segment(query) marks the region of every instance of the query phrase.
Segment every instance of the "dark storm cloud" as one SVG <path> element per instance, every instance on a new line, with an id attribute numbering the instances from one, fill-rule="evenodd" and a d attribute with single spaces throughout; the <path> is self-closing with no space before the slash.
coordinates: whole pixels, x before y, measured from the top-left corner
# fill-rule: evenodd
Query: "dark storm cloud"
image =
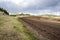
<path id="1" fill-rule="evenodd" d="M 42 1 L 42 3 L 39 1 L 38 0 L 39 3 L 35 5 L 32 5 L 24 9 L 28 11 L 29 9 L 29 11 L 32 10 L 32 11 L 37 10 L 45 10 L 46 9 L 55 10 L 57 6 L 60 2 L 60 0 L 49 0 L 51 1 L 45 0 L 46 1 Z M 58 10 L 58 9 L 57 8 L 57 10 Z"/>

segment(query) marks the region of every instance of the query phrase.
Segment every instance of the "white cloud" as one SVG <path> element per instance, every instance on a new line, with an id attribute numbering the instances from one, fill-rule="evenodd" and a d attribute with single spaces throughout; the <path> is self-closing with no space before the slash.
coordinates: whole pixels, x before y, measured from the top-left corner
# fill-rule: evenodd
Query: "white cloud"
<path id="1" fill-rule="evenodd" d="M 38 14 L 54 14 L 55 13 L 55 14 L 59 14 L 60 12 L 56 13 L 58 10 L 60 11 L 60 1 L 59 0 L 0 0 L 0 3 L 1 1 L 5 1 L 5 4 L 3 6 L 5 6 L 5 8 L 7 8 L 8 5 L 9 8 L 7 9 L 12 10 L 12 13 L 13 11 L 16 12 L 16 11 L 18 12 L 21 12 L 22 11 L 22 12 L 27 12 L 31 14 L 37 14 L 38 13 Z M 14 4 L 13 5 L 9 5 L 9 4 L 11 4 L 12 1 Z M 18 9 L 19 11 L 15 10 Z M 14 6 L 14 5 L 17 5 L 17 6 Z M 12 10 L 13 7 L 14 9 Z M 2 5 L 3 3 L 1 3 Z M 7 7 L 6 4 L 7 4 Z M 8 2 L 8 4 L 7 3 Z M 12 6 L 10 7 L 10 6 Z M 9 2 L 10 2 L 10 3 Z"/>
<path id="2" fill-rule="evenodd" d="M 26 8 L 30 6 L 38 4 L 37 3 L 37 1 L 35 0 L 24 0 L 18 4 L 21 5 L 19 6 Z"/>
<path id="3" fill-rule="evenodd" d="M 23 3 L 24 0 L 8 0 L 11 1 L 17 4 L 22 3 Z"/>
<path id="4" fill-rule="evenodd" d="M 3 1 L 10 1 L 15 3 L 18 4 L 24 1 L 25 0 L 0 0 L 0 2 Z"/>
<path id="5" fill-rule="evenodd" d="M 9 1 L 13 2 L 18 5 L 22 7 L 27 7 L 31 5 L 36 5 L 37 3 L 37 1 L 35 0 L 0 0 L 0 2 L 3 1 Z"/>

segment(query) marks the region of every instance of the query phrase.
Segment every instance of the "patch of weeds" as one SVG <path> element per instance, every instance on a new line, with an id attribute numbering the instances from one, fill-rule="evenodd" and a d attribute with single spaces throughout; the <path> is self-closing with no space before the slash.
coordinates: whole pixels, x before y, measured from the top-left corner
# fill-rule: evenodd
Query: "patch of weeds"
<path id="1" fill-rule="evenodd" d="M 1 15 L 0 18 L 2 20 L 2 22 L 0 21 L 0 27 L 1 27 L 1 25 L 3 25 L 2 27 L 4 26 L 4 27 L 6 27 L 6 29 L 4 29 L 2 28 L 2 29 L 0 29 L 0 32 L 1 32 L 1 30 L 4 30 L 4 33 L 6 31 L 7 35 L 2 35 L 7 37 L 4 37 L 4 38 L 2 37 L 3 39 L 1 39 L 1 37 L 0 38 L 1 40 L 3 40 L 4 39 L 4 40 L 10 40 L 11 39 L 11 40 L 18 40 L 14 38 L 17 38 L 18 35 L 22 34 L 22 37 L 21 37 L 23 40 L 37 40 L 37 38 L 33 36 L 31 32 L 29 32 L 29 30 L 18 19 L 17 17 L 16 18 L 15 17 L 5 16 L 4 15 Z M 14 34 L 16 31 L 18 34 Z M 6 29 L 10 29 L 6 31 Z M 13 31 L 13 33 L 9 31 Z M 13 26 L 13 29 L 12 29 L 12 26 Z M 13 35 L 12 37 L 11 35 Z M 8 38 L 7 36 L 9 36 Z M 19 39 L 20 37 L 18 38 Z M 8 26 L 10 26 L 8 27 Z M 17 36 L 15 37 L 15 36 Z M 3 32 L 3 31 L 2 31 Z M 15 32 L 14 31 L 15 31 Z M 8 33 L 7 33 L 8 32 Z M 10 33 L 9 32 L 10 32 Z M 13 35 L 14 34 L 14 35 Z M 10 37 L 11 36 L 11 37 Z M 5 39 L 6 38 L 6 39 Z"/>
<path id="2" fill-rule="evenodd" d="M 27 26 L 23 26 L 24 28 L 24 33 L 28 36 L 30 40 L 38 40 L 36 37 L 35 38 L 31 32 L 29 32 L 29 30 L 25 27 Z"/>
<path id="3" fill-rule="evenodd" d="M 33 34 L 26 28 L 27 27 L 22 24 L 23 25 L 17 28 L 19 32 L 19 29 L 24 35 L 25 36 L 28 38 L 25 40 L 39 40 L 37 38 L 33 36 Z"/>

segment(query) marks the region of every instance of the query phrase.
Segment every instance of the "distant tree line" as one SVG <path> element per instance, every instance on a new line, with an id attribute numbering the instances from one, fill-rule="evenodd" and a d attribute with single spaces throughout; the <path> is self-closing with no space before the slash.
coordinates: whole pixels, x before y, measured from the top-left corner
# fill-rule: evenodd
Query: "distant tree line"
<path id="1" fill-rule="evenodd" d="M 8 15 L 10 14 L 7 12 L 8 11 L 2 8 L 0 8 L 0 11 L 4 12 L 7 16 Z"/>
<path id="2" fill-rule="evenodd" d="M 30 16 L 30 14 L 26 14 L 22 13 L 19 15 L 24 16 Z"/>

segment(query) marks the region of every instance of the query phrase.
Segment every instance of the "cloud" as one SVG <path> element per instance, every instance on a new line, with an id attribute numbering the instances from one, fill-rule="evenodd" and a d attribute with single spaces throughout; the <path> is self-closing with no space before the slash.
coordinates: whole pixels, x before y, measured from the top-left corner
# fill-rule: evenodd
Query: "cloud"
<path id="1" fill-rule="evenodd" d="M 9 12 L 14 13 L 24 12 L 29 13 L 35 13 L 36 15 L 36 13 L 40 14 L 38 13 L 42 14 L 47 13 L 52 13 L 59 12 L 60 10 L 60 0 L 0 0 L 0 7 L 2 7 L 8 10 Z"/>
<path id="2" fill-rule="evenodd" d="M 20 7 L 14 3 L 12 2 L 7 2 L 3 1 L 5 2 L 0 2 L 0 7 L 2 7 L 6 9 L 7 10 L 12 13 L 13 11 L 13 13 L 17 13 L 20 12 Z"/>

